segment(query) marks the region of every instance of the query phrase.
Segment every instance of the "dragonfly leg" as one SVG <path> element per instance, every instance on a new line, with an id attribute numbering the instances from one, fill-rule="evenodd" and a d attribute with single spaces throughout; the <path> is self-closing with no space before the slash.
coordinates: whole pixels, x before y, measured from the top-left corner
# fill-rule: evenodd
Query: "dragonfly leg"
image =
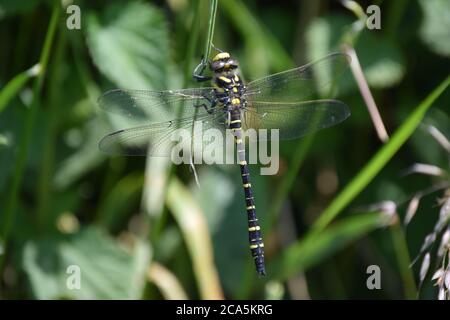
<path id="1" fill-rule="evenodd" d="M 199 81 L 197 82 L 202 82 L 211 80 L 213 78 L 210 76 L 206 76 L 202 75 L 205 70 L 207 63 L 204 58 L 203 55 L 201 61 L 194 70 L 193 75 L 194 80 Z"/>

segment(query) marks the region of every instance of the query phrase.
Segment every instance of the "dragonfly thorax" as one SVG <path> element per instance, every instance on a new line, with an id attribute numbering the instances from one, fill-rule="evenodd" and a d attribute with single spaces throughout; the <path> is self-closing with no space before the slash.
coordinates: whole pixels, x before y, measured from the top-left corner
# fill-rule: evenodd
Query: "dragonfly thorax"
<path id="1" fill-rule="evenodd" d="M 244 97 L 245 88 L 237 71 L 233 73 L 226 73 L 215 74 L 212 80 L 212 84 L 214 88 L 215 94 L 218 102 L 223 105 L 229 110 L 233 108 L 241 107 L 245 105 L 245 95 Z"/>
<path id="2" fill-rule="evenodd" d="M 221 104 L 227 107 L 228 110 L 239 107 L 245 104 L 244 98 L 243 96 L 245 87 L 244 87 L 239 74 L 237 62 L 226 52 L 221 52 L 214 57 L 210 63 L 210 67 L 214 74 L 212 78 L 212 82 L 217 100 Z"/>

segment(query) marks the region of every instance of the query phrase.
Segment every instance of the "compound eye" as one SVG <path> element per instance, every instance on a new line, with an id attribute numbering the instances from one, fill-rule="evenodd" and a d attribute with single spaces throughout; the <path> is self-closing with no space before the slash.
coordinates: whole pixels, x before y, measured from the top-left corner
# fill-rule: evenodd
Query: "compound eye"
<path id="1" fill-rule="evenodd" d="M 215 61 L 214 63 L 213 61 L 212 67 L 211 65 L 213 71 L 218 71 L 223 70 L 224 64 L 223 62 L 219 61 Z"/>

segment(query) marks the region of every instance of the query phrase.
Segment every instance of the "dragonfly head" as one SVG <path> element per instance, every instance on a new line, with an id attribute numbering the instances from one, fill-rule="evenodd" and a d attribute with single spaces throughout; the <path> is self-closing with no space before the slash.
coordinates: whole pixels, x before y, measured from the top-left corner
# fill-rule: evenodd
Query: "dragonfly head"
<path id="1" fill-rule="evenodd" d="M 232 58 L 230 54 L 227 52 L 220 52 L 213 58 L 210 64 L 210 70 L 216 73 L 220 73 L 229 72 L 238 68 L 238 64 L 236 60 Z"/>

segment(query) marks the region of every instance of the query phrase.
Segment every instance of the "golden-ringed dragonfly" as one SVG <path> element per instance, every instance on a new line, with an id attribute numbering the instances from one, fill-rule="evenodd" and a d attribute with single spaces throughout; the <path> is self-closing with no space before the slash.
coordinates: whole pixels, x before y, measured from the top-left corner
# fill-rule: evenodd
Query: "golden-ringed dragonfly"
<path id="1" fill-rule="evenodd" d="M 350 115 L 348 107 L 342 102 L 331 99 L 319 99 L 335 88 L 337 76 L 341 74 L 349 64 L 349 57 L 341 53 L 333 53 L 315 62 L 296 68 L 275 74 L 244 84 L 239 73 L 238 63 L 228 52 L 219 51 L 209 63 L 202 61 L 195 70 L 193 76 L 197 81 L 211 81 L 211 87 L 161 91 L 116 89 L 105 93 L 99 98 L 99 104 L 104 110 L 122 115 L 134 121 L 143 121 L 144 123 L 110 133 L 100 140 L 99 149 L 109 154 L 161 156 L 170 156 L 174 143 L 171 137 L 175 130 L 184 129 L 191 130 L 193 141 L 197 133 L 192 129 L 194 121 L 201 121 L 203 130 L 211 128 L 232 130 L 236 146 L 243 184 L 247 214 L 250 249 L 258 275 L 265 276 L 264 247 L 261 230 L 256 213 L 256 208 L 252 190 L 242 134 L 242 129 L 278 129 L 280 140 L 295 139 L 318 130 L 340 123 Z M 207 64 L 211 72 L 210 76 L 202 75 Z"/>

